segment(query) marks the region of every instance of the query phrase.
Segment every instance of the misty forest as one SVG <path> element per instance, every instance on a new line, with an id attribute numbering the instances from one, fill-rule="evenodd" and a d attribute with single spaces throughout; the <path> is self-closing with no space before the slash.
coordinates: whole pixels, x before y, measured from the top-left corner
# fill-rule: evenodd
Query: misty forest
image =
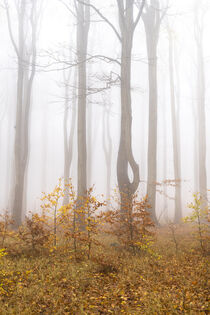
<path id="1" fill-rule="evenodd" d="M 0 0 L 0 34 L 1 41 L 0 62 L 0 293 L 0 314 L 149 314 L 209 314 L 209 290 L 210 162 L 210 71 L 210 0 Z"/>

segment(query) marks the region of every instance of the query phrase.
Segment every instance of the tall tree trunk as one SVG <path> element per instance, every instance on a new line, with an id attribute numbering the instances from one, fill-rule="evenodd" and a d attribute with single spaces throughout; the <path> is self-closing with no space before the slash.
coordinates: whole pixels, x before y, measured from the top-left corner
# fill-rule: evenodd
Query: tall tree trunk
<path id="1" fill-rule="evenodd" d="M 87 110 L 87 143 L 88 147 L 87 154 L 87 186 L 88 190 L 91 186 L 92 184 L 92 165 L 93 147 L 93 142 L 92 144 L 93 138 L 93 132 L 92 128 L 93 124 L 93 107 L 92 109 L 93 103 L 92 105 L 91 100 L 89 100 L 89 102 Z"/>
<path id="2" fill-rule="evenodd" d="M 134 32 L 141 16 L 145 4 L 145 0 L 142 0 L 135 21 L 133 14 L 134 4 L 134 0 L 124 0 L 126 1 L 116 0 L 118 8 L 118 14 L 120 33 L 118 31 L 112 23 L 92 4 L 86 4 L 94 10 L 112 29 L 119 40 L 121 45 L 121 118 L 120 141 L 117 162 L 117 177 L 121 200 L 121 212 L 123 213 L 131 206 L 132 196 L 136 191 L 138 187 L 140 179 L 139 178 L 139 168 L 133 156 L 132 147 L 132 133 L 131 129 L 132 125 L 131 98 L 131 55 Z M 131 182 L 129 178 L 128 171 L 129 164 L 132 171 L 133 179 Z"/>
<path id="3" fill-rule="evenodd" d="M 90 13 L 89 0 L 85 0 L 86 6 L 83 2 L 78 2 L 76 10 L 77 10 L 77 17 L 78 21 L 77 28 L 77 43 L 78 65 L 78 123 L 77 127 L 78 151 L 78 170 L 77 193 L 78 197 L 77 204 L 78 207 L 81 207 L 83 203 L 83 199 L 86 197 L 87 189 L 87 169 L 86 165 L 87 161 L 86 136 L 86 104 L 87 92 L 86 63 L 88 38 L 88 35 L 90 23 Z M 82 214 L 80 218 L 81 229 L 85 228 L 83 222 L 84 217 Z"/>
<path id="4" fill-rule="evenodd" d="M 71 104 L 71 119 L 70 130 L 69 127 L 70 106 L 69 95 L 69 87 L 68 85 L 70 78 L 69 76 L 65 82 L 65 105 L 63 126 L 64 138 L 64 180 L 67 185 L 66 186 L 65 193 L 63 201 L 63 205 L 67 205 L 69 202 L 69 187 L 68 187 L 70 175 L 70 170 L 72 162 L 73 154 L 74 135 L 75 131 L 76 119 L 76 94 L 75 87 L 74 88 Z M 74 87 L 77 83 L 77 73 L 75 69 L 74 80 Z"/>
<path id="5" fill-rule="evenodd" d="M 168 217 L 168 212 L 167 193 L 167 187 L 166 183 L 167 177 L 167 122 L 166 105 L 165 101 L 164 99 L 164 104 L 162 112 L 163 116 L 163 206 L 164 216 L 167 222 L 169 218 Z"/>
<path id="6" fill-rule="evenodd" d="M 7 173 L 7 175 L 5 179 L 6 190 L 5 193 L 6 209 L 8 210 L 10 209 L 10 205 L 11 199 L 10 201 L 11 193 L 10 194 L 11 187 L 11 178 L 12 162 L 10 156 L 11 158 L 11 148 L 12 138 L 11 127 L 13 124 L 13 119 L 11 119 L 12 115 L 11 113 L 11 109 L 9 107 L 8 116 L 7 128 L 8 136 L 6 149 L 7 163 L 6 167 Z"/>
<path id="7" fill-rule="evenodd" d="M 47 115 L 46 104 L 44 108 L 43 107 L 42 120 L 42 128 L 41 126 L 42 134 L 42 154 L 41 177 L 41 188 L 43 192 L 46 192 L 47 186 L 47 170 L 48 170 L 47 166 L 48 156 L 47 157 L 48 151 L 48 126 L 47 121 L 48 123 Z"/>
<path id="8" fill-rule="evenodd" d="M 193 135 L 194 143 L 194 155 L 193 153 L 194 159 L 194 192 L 197 193 L 199 192 L 199 172 L 198 153 L 199 155 L 198 148 L 198 123 L 197 106 L 197 102 L 196 105 L 193 103 L 192 106 L 194 125 Z"/>
<path id="9" fill-rule="evenodd" d="M 147 186 L 147 190 L 148 200 L 151 207 L 149 211 L 150 211 L 152 220 L 157 224 L 156 209 L 156 192 L 157 170 L 157 73 L 156 48 L 154 43 L 150 43 L 151 39 L 149 37 L 147 40 L 147 47 L 149 63 L 148 67 L 149 67 L 149 109 L 149 124 L 148 147 L 148 165 Z"/>
<path id="10" fill-rule="evenodd" d="M 132 150 L 132 120 L 131 97 L 131 55 L 133 40 L 134 30 L 135 30 L 133 18 L 133 1 L 126 0 L 126 9 L 122 8 L 123 4 L 118 1 L 119 13 L 119 21 L 121 33 L 121 121 L 120 140 L 120 144 L 118 153 L 117 166 L 117 176 L 120 193 L 121 201 L 121 211 L 122 215 L 128 211 L 128 208 L 130 208 L 132 203 L 132 196 L 136 191 L 138 187 L 140 181 L 139 174 L 139 167 L 134 158 Z M 129 178 L 128 170 L 129 164 L 132 170 L 133 178 L 132 182 Z"/>
<path id="11" fill-rule="evenodd" d="M 168 28 L 169 42 L 169 70 L 170 86 L 171 108 L 172 129 L 173 147 L 173 158 L 174 168 L 175 190 L 175 204 L 174 223 L 179 223 L 181 219 L 182 215 L 181 204 L 181 189 L 180 182 L 181 178 L 180 155 L 180 146 L 179 127 L 179 123 L 178 110 L 176 107 L 175 93 L 174 76 L 174 53 L 173 40 L 172 35 L 170 30 Z"/>
<path id="12" fill-rule="evenodd" d="M 23 23 L 25 11 L 25 5 L 21 11 L 21 17 L 19 23 L 19 48 L 20 46 L 19 53 L 18 68 L 17 91 L 16 116 L 15 135 L 15 170 L 14 199 L 12 209 L 12 215 L 14 222 L 14 226 L 17 227 L 21 224 L 22 220 L 22 207 L 23 199 L 25 167 L 25 162 L 22 158 L 22 138 L 23 134 L 22 130 L 22 126 L 23 94 L 24 71 L 23 60 L 23 31 L 24 31 L 23 27 Z"/>
<path id="13" fill-rule="evenodd" d="M 12 210 L 12 214 L 14 221 L 14 227 L 18 227 L 22 222 L 24 194 L 24 186 L 28 162 L 29 142 L 29 120 L 31 105 L 31 100 L 32 86 L 35 74 L 36 52 L 36 26 L 37 22 L 36 1 L 26 3 L 26 0 L 21 0 L 18 14 L 18 44 L 16 44 L 13 34 L 8 4 L 6 2 L 6 8 L 8 25 L 11 41 L 12 43 L 18 58 L 18 68 L 17 91 L 16 116 L 15 137 L 15 169 L 14 192 L 14 198 Z M 27 50 L 25 36 L 26 29 L 24 28 L 30 24 L 31 34 L 31 43 L 29 48 L 30 54 L 27 54 Z M 30 6 L 30 11 L 28 16 L 27 6 Z M 29 71 L 29 64 L 31 61 L 31 68 Z"/>
<path id="14" fill-rule="evenodd" d="M 207 204 L 207 185 L 206 164 L 206 124 L 205 103 L 205 82 L 204 73 L 203 54 L 203 50 L 201 47 L 197 49 L 201 51 L 199 52 L 201 58 L 200 63 L 198 67 L 198 131 L 199 143 L 198 147 L 199 157 L 199 189 L 202 196 L 205 204 Z"/>
<path id="15" fill-rule="evenodd" d="M 112 163 L 111 165 L 112 159 L 112 140 L 110 132 L 110 108 L 108 109 L 105 108 L 104 110 L 103 119 L 103 137 L 102 141 L 103 143 L 103 147 L 105 158 L 107 171 L 106 174 L 106 195 L 107 207 L 108 209 L 110 204 L 111 184 L 111 169 Z"/>
<path id="16" fill-rule="evenodd" d="M 203 199 L 203 207 L 207 207 L 207 186 L 206 163 L 206 124 L 205 101 L 205 81 L 204 64 L 203 41 L 203 20 L 200 24 L 196 15 L 195 19 L 195 23 L 196 33 L 195 35 L 197 52 L 197 103 L 198 125 L 198 153 L 199 175 L 199 190 L 201 195 Z"/>
<path id="17" fill-rule="evenodd" d="M 148 151 L 148 165 L 147 186 L 147 190 L 148 200 L 151 207 L 149 210 L 152 219 L 154 223 L 157 223 L 156 208 L 156 193 L 157 171 L 157 105 L 158 101 L 157 88 L 157 48 L 159 36 L 159 32 L 161 20 L 160 13 L 160 6 L 158 0 L 151 0 L 151 4 L 146 6 L 146 12 L 142 15 L 146 34 L 146 38 L 148 61 L 148 69 L 149 91 L 149 120 Z"/>

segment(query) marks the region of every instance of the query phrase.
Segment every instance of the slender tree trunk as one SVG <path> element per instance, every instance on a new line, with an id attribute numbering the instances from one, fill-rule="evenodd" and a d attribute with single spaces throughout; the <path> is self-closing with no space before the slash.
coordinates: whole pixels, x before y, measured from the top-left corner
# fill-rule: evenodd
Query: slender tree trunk
<path id="1" fill-rule="evenodd" d="M 47 158 L 48 148 L 48 134 L 47 113 L 46 108 L 43 108 L 42 125 L 42 158 L 41 177 L 41 187 L 43 192 L 46 192 L 47 186 L 47 170 L 48 170 L 47 166 L 48 156 Z"/>
<path id="2" fill-rule="evenodd" d="M 11 131 L 11 126 L 13 125 L 13 121 L 11 121 L 12 114 L 10 117 L 10 111 L 9 109 L 8 123 L 7 127 L 8 137 L 6 151 L 6 156 L 11 158 L 8 158 L 7 161 L 7 166 L 6 164 L 7 175 L 5 184 L 6 186 L 6 200 L 5 198 L 6 204 L 6 208 L 9 212 L 10 206 L 10 198 L 11 192 L 10 194 L 11 186 L 11 172 L 12 168 L 11 155 L 11 144 L 12 140 Z"/>
<path id="3" fill-rule="evenodd" d="M 159 37 L 159 32 L 161 20 L 160 11 L 160 5 L 158 0 L 151 0 L 150 5 L 146 4 L 146 11 L 143 15 L 143 19 L 146 35 L 147 52 L 148 60 L 148 69 L 149 91 L 149 118 L 148 151 L 148 155 L 147 160 L 148 164 L 147 185 L 147 190 L 148 200 L 151 207 L 148 211 L 150 212 L 152 221 L 153 220 L 154 223 L 158 223 L 156 213 L 156 193 L 157 171 L 157 107 L 158 103 L 157 82 L 157 48 Z"/>
<path id="4" fill-rule="evenodd" d="M 181 206 L 181 190 L 180 181 L 181 177 L 180 156 L 180 147 L 179 130 L 178 111 L 176 108 L 175 92 L 174 75 L 174 51 L 172 34 L 171 34 L 170 30 L 168 30 L 169 40 L 169 69 L 170 85 L 171 107 L 172 128 L 173 148 L 173 156 L 174 168 L 175 190 L 175 206 L 174 223 L 179 223 L 181 219 L 182 215 Z"/>
<path id="5" fill-rule="evenodd" d="M 133 156 L 132 149 L 132 121 L 131 98 L 131 59 L 132 41 L 133 39 L 130 32 L 123 29 L 122 34 L 121 69 L 121 123 L 120 144 L 118 153 L 117 166 L 117 176 L 121 199 L 121 210 L 122 214 L 126 212 L 128 207 L 130 209 L 132 202 L 132 196 L 136 191 L 138 187 L 140 179 L 139 178 L 139 168 Z M 133 181 L 131 182 L 129 178 L 128 172 L 128 168 L 129 164 L 131 168 L 133 173 Z"/>
<path id="6" fill-rule="evenodd" d="M 112 159 L 112 141 L 110 131 L 110 110 L 107 110 L 105 107 L 103 117 L 103 140 L 102 138 L 103 143 L 103 147 L 105 158 L 107 171 L 106 174 L 106 195 L 107 207 L 109 208 L 110 203 L 111 185 L 111 169 L 112 163 L 111 165 Z"/>
<path id="7" fill-rule="evenodd" d="M 203 207 L 205 208 L 207 205 L 207 185 L 206 162 L 206 120 L 205 103 L 205 99 L 206 89 L 204 60 L 203 43 L 203 36 L 204 26 L 203 15 L 199 15 L 199 8 L 197 2 L 195 5 L 195 19 L 194 23 L 195 27 L 195 38 L 197 53 L 197 112 L 198 118 L 197 123 L 198 121 L 197 127 L 198 135 L 197 133 L 198 145 L 198 158 L 199 180 L 199 191 L 202 197 L 203 201 Z"/>
<path id="8" fill-rule="evenodd" d="M 78 123 L 77 127 L 78 151 L 78 171 L 77 192 L 78 198 L 77 205 L 80 209 L 82 207 L 83 201 L 86 196 L 87 190 L 87 169 L 86 165 L 87 161 L 86 136 L 86 97 L 87 99 L 86 91 L 87 87 L 86 68 L 87 47 L 88 41 L 88 36 L 90 21 L 90 15 L 89 0 L 84 1 L 88 5 L 78 2 L 77 7 L 77 15 L 78 19 L 77 30 L 77 43 L 78 65 Z M 81 214 L 80 221 L 80 228 L 83 229 L 84 227 L 84 215 Z"/>
<path id="9" fill-rule="evenodd" d="M 207 204 L 207 186 L 206 163 L 206 125 L 205 102 L 205 83 L 204 64 L 203 49 L 203 45 L 202 40 L 201 42 L 197 44 L 197 56 L 198 60 L 197 73 L 197 102 L 198 124 L 198 150 L 199 172 L 199 190 L 204 202 L 204 208 Z"/>
<path id="10" fill-rule="evenodd" d="M 157 223 L 156 210 L 156 192 L 157 170 L 157 64 L 156 45 L 155 40 L 150 34 L 147 38 L 147 49 L 149 62 L 148 67 L 149 89 L 149 124 L 148 147 L 148 167 L 147 186 L 147 190 L 148 200 L 151 207 L 149 210 L 151 214 L 151 218 L 153 222 Z"/>
<path id="11" fill-rule="evenodd" d="M 25 168 L 24 161 L 22 161 L 21 153 L 22 147 L 22 131 L 21 133 L 22 125 L 22 115 L 23 93 L 22 95 L 23 87 L 23 80 L 24 74 L 23 70 L 22 61 L 19 60 L 18 69 L 17 96 L 16 116 L 15 145 L 15 177 L 14 194 L 14 198 L 12 210 L 12 215 L 14 222 L 15 227 L 17 227 L 21 224 L 22 220 L 22 209 L 23 197 Z"/>
<path id="12" fill-rule="evenodd" d="M 198 154 L 198 134 L 198 122 L 197 107 L 197 103 L 196 106 L 193 104 L 192 105 L 193 110 L 194 128 L 194 138 L 193 136 L 194 142 L 194 155 L 193 153 L 194 159 L 194 192 L 197 193 L 199 192 L 199 171 Z"/>
<path id="13" fill-rule="evenodd" d="M 87 116 L 87 142 L 88 146 L 87 157 L 87 186 L 88 190 L 91 186 L 92 184 L 92 164 L 93 148 L 92 144 L 93 139 L 92 134 L 93 136 L 92 127 L 93 123 L 92 119 L 93 111 L 91 100 L 90 100 L 88 105 Z"/>
<path id="14" fill-rule="evenodd" d="M 163 112 L 162 110 L 163 116 L 163 200 L 164 215 L 167 223 L 168 219 L 168 213 L 167 194 L 167 186 L 165 180 L 166 182 L 167 176 L 167 121 L 166 108 L 166 104 L 164 100 Z"/>
<path id="15" fill-rule="evenodd" d="M 29 120 L 31 104 L 31 100 L 32 86 L 35 74 L 36 50 L 36 22 L 37 24 L 36 15 L 36 1 L 28 3 L 24 0 L 21 0 L 18 19 L 18 44 L 16 45 L 13 35 L 8 5 L 6 6 L 8 25 L 11 40 L 18 58 L 18 68 L 17 91 L 16 116 L 15 137 L 15 169 L 14 192 L 14 198 L 12 210 L 12 214 L 14 221 L 14 227 L 18 227 L 22 222 L 24 194 L 24 186 L 28 162 L 29 142 Z M 31 34 L 31 54 L 27 55 L 25 35 L 25 26 L 30 24 Z M 29 18 L 28 16 L 27 6 L 30 6 Z M 31 68 L 29 71 L 29 63 L 31 60 Z"/>
<path id="16" fill-rule="evenodd" d="M 24 136 L 22 128 L 23 121 L 24 101 L 23 97 L 24 85 L 24 63 L 23 65 L 24 59 L 24 26 L 25 12 L 26 10 L 24 1 L 22 1 L 20 11 L 20 15 L 18 31 L 19 38 L 18 39 L 19 54 L 18 59 L 18 68 L 17 91 L 16 115 L 15 138 L 15 174 L 14 195 L 14 199 L 12 211 L 12 215 L 14 220 L 14 226 L 17 227 L 21 224 L 22 220 L 22 210 L 24 186 L 25 168 L 25 161 L 22 157 L 22 150 L 24 150 L 23 145 L 23 136 Z"/>
<path id="17" fill-rule="evenodd" d="M 63 205 L 67 205 L 69 202 L 69 191 L 68 187 L 70 175 L 70 170 L 72 162 L 73 154 L 74 135 L 75 131 L 76 119 L 76 92 L 74 87 L 74 89 L 72 97 L 71 116 L 71 120 L 70 131 L 68 127 L 69 123 L 70 105 L 69 97 L 68 84 L 69 80 L 66 81 L 65 92 L 65 105 L 63 126 L 64 138 L 64 180 L 67 185 L 66 189 L 65 190 L 65 195 L 63 201 Z M 75 70 L 74 86 L 76 86 L 77 82 L 77 75 Z"/>

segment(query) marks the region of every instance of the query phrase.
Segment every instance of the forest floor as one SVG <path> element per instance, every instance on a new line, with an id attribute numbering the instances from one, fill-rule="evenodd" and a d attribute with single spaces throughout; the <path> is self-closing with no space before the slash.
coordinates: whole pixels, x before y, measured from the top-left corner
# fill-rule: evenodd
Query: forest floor
<path id="1" fill-rule="evenodd" d="M 172 235 L 167 228 L 160 228 L 153 246 L 153 253 L 140 253 L 136 255 L 124 251 L 119 248 L 113 248 L 107 240 L 102 247 L 93 250 L 90 259 L 83 257 L 76 260 L 72 251 L 60 246 L 55 250 L 32 253 L 28 252 L 18 253 L 12 252 L 0 258 L 0 314 L 24 314 L 28 315 L 33 314 L 117 314 L 209 314 L 208 292 L 208 256 L 203 256 L 200 251 L 197 242 L 192 240 L 191 234 L 180 229 L 176 236 L 177 248 Z"/>

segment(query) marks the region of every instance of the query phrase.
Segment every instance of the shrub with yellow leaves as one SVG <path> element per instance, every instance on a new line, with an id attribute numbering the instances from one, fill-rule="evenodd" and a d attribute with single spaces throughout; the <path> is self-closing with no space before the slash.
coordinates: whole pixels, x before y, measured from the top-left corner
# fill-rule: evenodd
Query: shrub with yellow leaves
<path id="1" fill-rule="evenodd" d="M 13 223 L 13 221 L 11 217 L 8 212 L 9 211 L 5 211 L 4 213 L 0 215 L 0 231 L 1 243 L 1 247 L 4 247 L 6 239 L 9 237 L 13 237 L 14 236 L 14 232 L 11 229 L 11 227 Z"/>
<path id="2" fill-rule="evenodd" d="M 183 219 L 184 222 L 193 224 L 195 229 L 194 235 L 197 240 L 198 240 L 202 254 L 205 256 L 208 252 L 207 247 L 209 243 L 209 232 L 208 213 L 209 209 L 208 208 L 203 206 L 204 203 L 202 197 L 199 193 L 198 193 L 193 194 L 194 201 L 187 206 L 193 210 L 191 214 Z"/>
<path id="3" fill-rule="evenodd" d="M 47 225 L 47 220 L 45 216 L 43 215 L 41 216 L 35 213 L 36 214 L 31 214 L 31 216 L 26 218 L 24 222 L 20 227 L 18 233 L 18 237 L 26 246 L 31 248 L 32 250 L 33 251 L 42 248 L 49 242 L 50 238 L 50 231 Z"/>
<path id="4" fill-rule="evenodd" d="M 100 202 L 93 194 L 93 186 L 86 192 L 85 196 L 76 196 L 76 194 L 71 179 L 63 182 L 60 178 L 59 182 L 54 189 L 52 193 L 43 193 L 43 197 L 41 199 L 43 202 L 42 209 L 45 216 L 47 212 L 48 223 L 52 224 L 53 236 L 53 252 L 57 245 L 58 231 L 64 236 L 68 247 L 73 244 L 74 255 L 76 259 L 85 255 L 90 259 L 91 249 L 93 244 L 97 245 L 98 243 L 95 236 L 98 234 L 98 227 L 100 224 L 100 219 L 97 215 L 97 210 L 105 204 L 105 202 Z M 66 201 L 68 198 L 68 204 L 61 205 L 63 197 Z M 79 198 L 82 202 L 77 202 Z"/>
<path id="5" fill-rule="evenodd" d="M 104 215 L 104 220 L 112 227 L 108 230 L 112 234 L 116 236 L 121 246 L 127 250 L 131 250 L 135 254 L 146 251 L 150 248 L 150 244 L 152 244 L 152 238 L 154 235 L 153 227 L 154 229 L 154 223 L 151 221 L 150 216 L 147 210 L 150 207 L 147 200 L 147 196 L 139 201 L 137 192 L 133 197 L 131 204 L 127 203 L 127 206 L 122 213 L 119 199 L 117 209 L 107 211 Z M 116 195 L 115 197 L 115 203 L 117 200 Z M 125 195 L 124 202 L 126 199 Z"/>
<path id="6" fill-rule="evenodd" d="M 62 180 L 60 177 L 58 185 L 57 184 L 53 191 L 53 192 L 46 194 L 47 193 L 43 193 L 43 197 L 40 199 L 44 202 L 41 206 L 41 207 L 45 216 L 47 212 L 49 216 L 49 220 L 51 220 L 51 215 L 53 215 L 53 231 L 54 239 L 53 244 L 55 248 L 57 244 L 57 213 L 59 205 L 59 204 L 64 196 L 64 192 L 62 188 Z"/>
<path id="7" fill-rule="evenodd" d="M 88 259 L 90 258 L 91 250 L 93 244 L 100 245 L 96 237 L 101 222 L 100 217 L 96 215 L 97 210 L 105 204 L 105 202 L 100 202 L 93 194 L 93 186 L 88 190 L 85 197 L 83 197 L 83 201 L 79 204 L 82 206 L 78 206 L 77 200 L 73 192 L 73 188 L 71 186 L 70 193 L 70 200 L 69 204 L 61 207 L 58 211 L 60 215 L 59 220 L 60 223 L 65 236 L 69 240 L 73 240 L 73 245 L 75 258 L 77 259 L 82 256 L 87 255 Z M 80 229 L 82 225 L 83 229 Z"/>

